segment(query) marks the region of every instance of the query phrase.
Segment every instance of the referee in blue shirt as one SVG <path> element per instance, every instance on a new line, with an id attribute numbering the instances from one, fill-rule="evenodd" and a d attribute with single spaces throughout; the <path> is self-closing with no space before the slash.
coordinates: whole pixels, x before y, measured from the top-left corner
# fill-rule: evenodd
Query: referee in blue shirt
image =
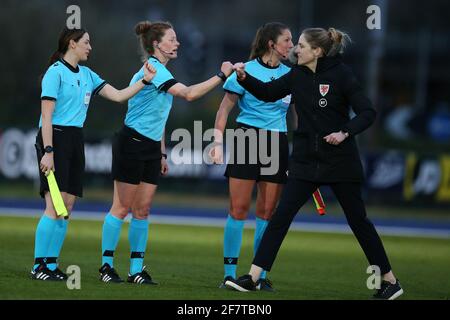
<path id="1" fill-rule="evenodd" d="M 254 186 L 257 185 L 256 215 L 256 228 L 254 238 L 254 251 L 256 252 L 263 234 L 278 201 L 283 186 L 286 182 L 287 178 L 289 148 L 288 148 L 286 116 L 290 103 L 290 95 L 276 101 L 267 103 L 258 99 L 240 85 L 237 81 L 235 72 L 224 83 L 225 95 L 217 113 L 215 127 L 216 131 L 215 140 L 215 146 L 211 154 L 212 160 L 216 163 L 223 163 L 223 153 L 222 146 L 224 133 L 229 113 L 237 103 L 240 111 L 236 120 L 238 129 L 242 129 L 247 134 L 252 134 L 257 140 L 256 144 L 252 144 L 250 139 L 246 139 L 244 146 L 240 148 L 236 138 L 233 144 L 230 160 L 226 168 L 225 175 L 228 179 L 230 194 L 230 211 L 225 224 L 224 233 L 223 255 L 224 259 L 224 280 L 218 288 L 225 288 L 225 281 L 236 278 L 237 263 L 240 254 L 244 225 L 251 203 Z M 290 71 L 289 67 L 280 61 L 287 58 L 289 51 L 293 46 L 291 33 L 288 27 L 281 23 L 273 22 L 266 24 L 259 28 L 253 41 L 250 57 L 250 61 L 246 63 L 246 70 L 255 77 L 265 82 L 277 79 Z M 269 151 L 272 139 L 276 140 L 278 149 L 270 152 L 271 157 L 278 157 L 278 165 L 274 174 L 268 175 L 263 174 L 261 168 L 269 166 L 262 164 L 259 158 L 250 160 L 256 156 L 260 147 L 261 131 L 267 132 L 267 139 L 261 143 L 266 143 Z M 270 291 L 274 290 L 264 271 L 258 281 L 258 289 Z M 245 159 L 245 163 L 238 163 L 238 157 Z"/>
<path id="2" fill-rule="evenodd" d="M 135 30 L 139 40 L 144 58 L 154 65 L 157 72 L 151 83 L 129 101 L 128 108 L 123 129 L 116 135 L 113 147 L 113 154 L 112 173 L 114 181 L 114 196 L 112 206 L 104 221 L 102 239 L 102 265 L 99 271 L 101 281 L 118 283 L 123 282 L 115 270 L 113 264 L 113 256 L 118 243 L 123 220 L 131 210 L 132 216 L 130 224 L 128 237 L 130 244 L 130 269 L 127 282 L 137 284 L 156 284 L 143 266 L 143 262 L 147 244 L 148 232 L 148 217 L 153 197 L 156 191 L 160 175 L 168 172 L 165 150 L 164 137 L 164 129 L 171 109 L 174 96 L 190 101 L 198 99 L 226 80 L 233 70 L 231 62 L 223 62 L 220 72 L 204 82 L 190 86 L 186 86 L 175 79 L 167 67 L 169 61 L 177 58 L 177 51 L 180 44 L 177 40 L 176 34 L 171 24 L 167 22 L 152 22 L 145 21 L 137 24 Z M 142 76 L 142 69 L 131 79 L 131 84 L 136 83 Z"/>
<path id="3" fill-rule="evenodd" d="M 67 279 L 67 275 L 58 268 L 57 261 L 66 235 L 68 220 L 60 219 L 57 215 L 50 196 L 46 175 L 51 169 L 54 173 L 65 205 L 69 213 L 73 207 L 76 197 L 82 197 L 82 179 L 85 165 L 83 136 L 82 129 L 92 96 L 100 95 L 109 100 L 119 102 L 125 101 L 141 90 L 155 75 L 155 69 L 147 63 L 144 65 L 141 80 L 122 90 L 118 90 L 108 84 L 98 75 L 87 67 L 79 65 L 79 62 L 86 61 L 92 49 L 89 34 L 83 29 L 72 29 L 64 28 L 59 37 L 57 50 L 52 56 L 47 70 L 42 80 L 41 107 L 41 117 L 39 123 L 39 130 L 36 140 L 36 145 L 40 174 L 40 195 L 45 198 L 46 206 L 45 211 L 37 226 L 35 238 L 35 262 L 31 272 L 32 279 L 48 281 L 59 281 Z"/>

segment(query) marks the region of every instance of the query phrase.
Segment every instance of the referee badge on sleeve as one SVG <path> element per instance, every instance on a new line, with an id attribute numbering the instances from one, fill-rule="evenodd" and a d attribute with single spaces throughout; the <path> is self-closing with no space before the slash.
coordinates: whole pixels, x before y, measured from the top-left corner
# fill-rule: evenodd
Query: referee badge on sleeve
<path id="1" fill-rule="evenodd" d="M 85 108 L 86 107 L 88 107 L 90 102 L 91 96 L 91 92 L 86 92 L 84 99 Z"/>

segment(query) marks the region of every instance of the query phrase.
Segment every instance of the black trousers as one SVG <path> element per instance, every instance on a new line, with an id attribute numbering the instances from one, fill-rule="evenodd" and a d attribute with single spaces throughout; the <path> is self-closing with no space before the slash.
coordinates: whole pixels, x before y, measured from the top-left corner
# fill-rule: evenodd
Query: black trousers
<path id="1" fill-rule="evenodd" d="M 290 225 L 293 219 L 299 210 L 306 202 L 310 198 L 312 194 L 321 184 L 297 179 L 289 178 L 281 196 L 280 202 L 266 229 L 254 259 L 252 263 L 266 270 L 270 271 L 280 247 L 288 231 Z M 343 182 L 329 184 L 340 204 L 344 212 L 350 227 L 356 237 L 370 264 L 378 266 L 382 274 L 389 272 L 391 267 L 381 240 L 374 226 L 367 217 L 365 207 L 361 193 L 361 183 Z"/>

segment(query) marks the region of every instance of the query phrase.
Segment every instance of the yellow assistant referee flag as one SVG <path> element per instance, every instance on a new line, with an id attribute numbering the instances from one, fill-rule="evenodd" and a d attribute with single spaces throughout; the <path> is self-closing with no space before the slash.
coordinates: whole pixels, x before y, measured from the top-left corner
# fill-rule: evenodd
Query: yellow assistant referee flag
<path id="1" fill-rule="evenodd" d="M 51 171 L 46 175 L 50 191 L 51 198 L 55 209 L 58 216 L 68 217 L 68 213 L 66 208 L 57 183 L 54 175 L 53 171 L 49 170 Z"/>

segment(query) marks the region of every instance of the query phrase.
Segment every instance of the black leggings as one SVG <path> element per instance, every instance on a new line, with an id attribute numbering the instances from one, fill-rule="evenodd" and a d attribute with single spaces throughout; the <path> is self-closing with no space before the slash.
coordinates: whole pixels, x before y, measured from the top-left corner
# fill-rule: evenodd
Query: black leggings
<path id="1" fill-rule="evenodd" d="M 321 184 L 297 179 L 289 178 L 287 183 L 284 189 L 277 209 L 270 221 L 263 236 L 255 257 L 252 263 L 266 270 L 270 271 L 277 254 L 292 221 L 299 210 L 306 202 L 310 198 L 312 194 Z M 344 212 L 350 227 L 356 237 L 366 256 L 370 264 L 379 266 L 381 273 L 384 274 L 390 271 L 391 267 L 381 240 L 374 226 L 367 217 L 364 203 L 361 194 L 361 183 L 342 182 L 327 184 L 330 186 L 338 200 Z"/>

